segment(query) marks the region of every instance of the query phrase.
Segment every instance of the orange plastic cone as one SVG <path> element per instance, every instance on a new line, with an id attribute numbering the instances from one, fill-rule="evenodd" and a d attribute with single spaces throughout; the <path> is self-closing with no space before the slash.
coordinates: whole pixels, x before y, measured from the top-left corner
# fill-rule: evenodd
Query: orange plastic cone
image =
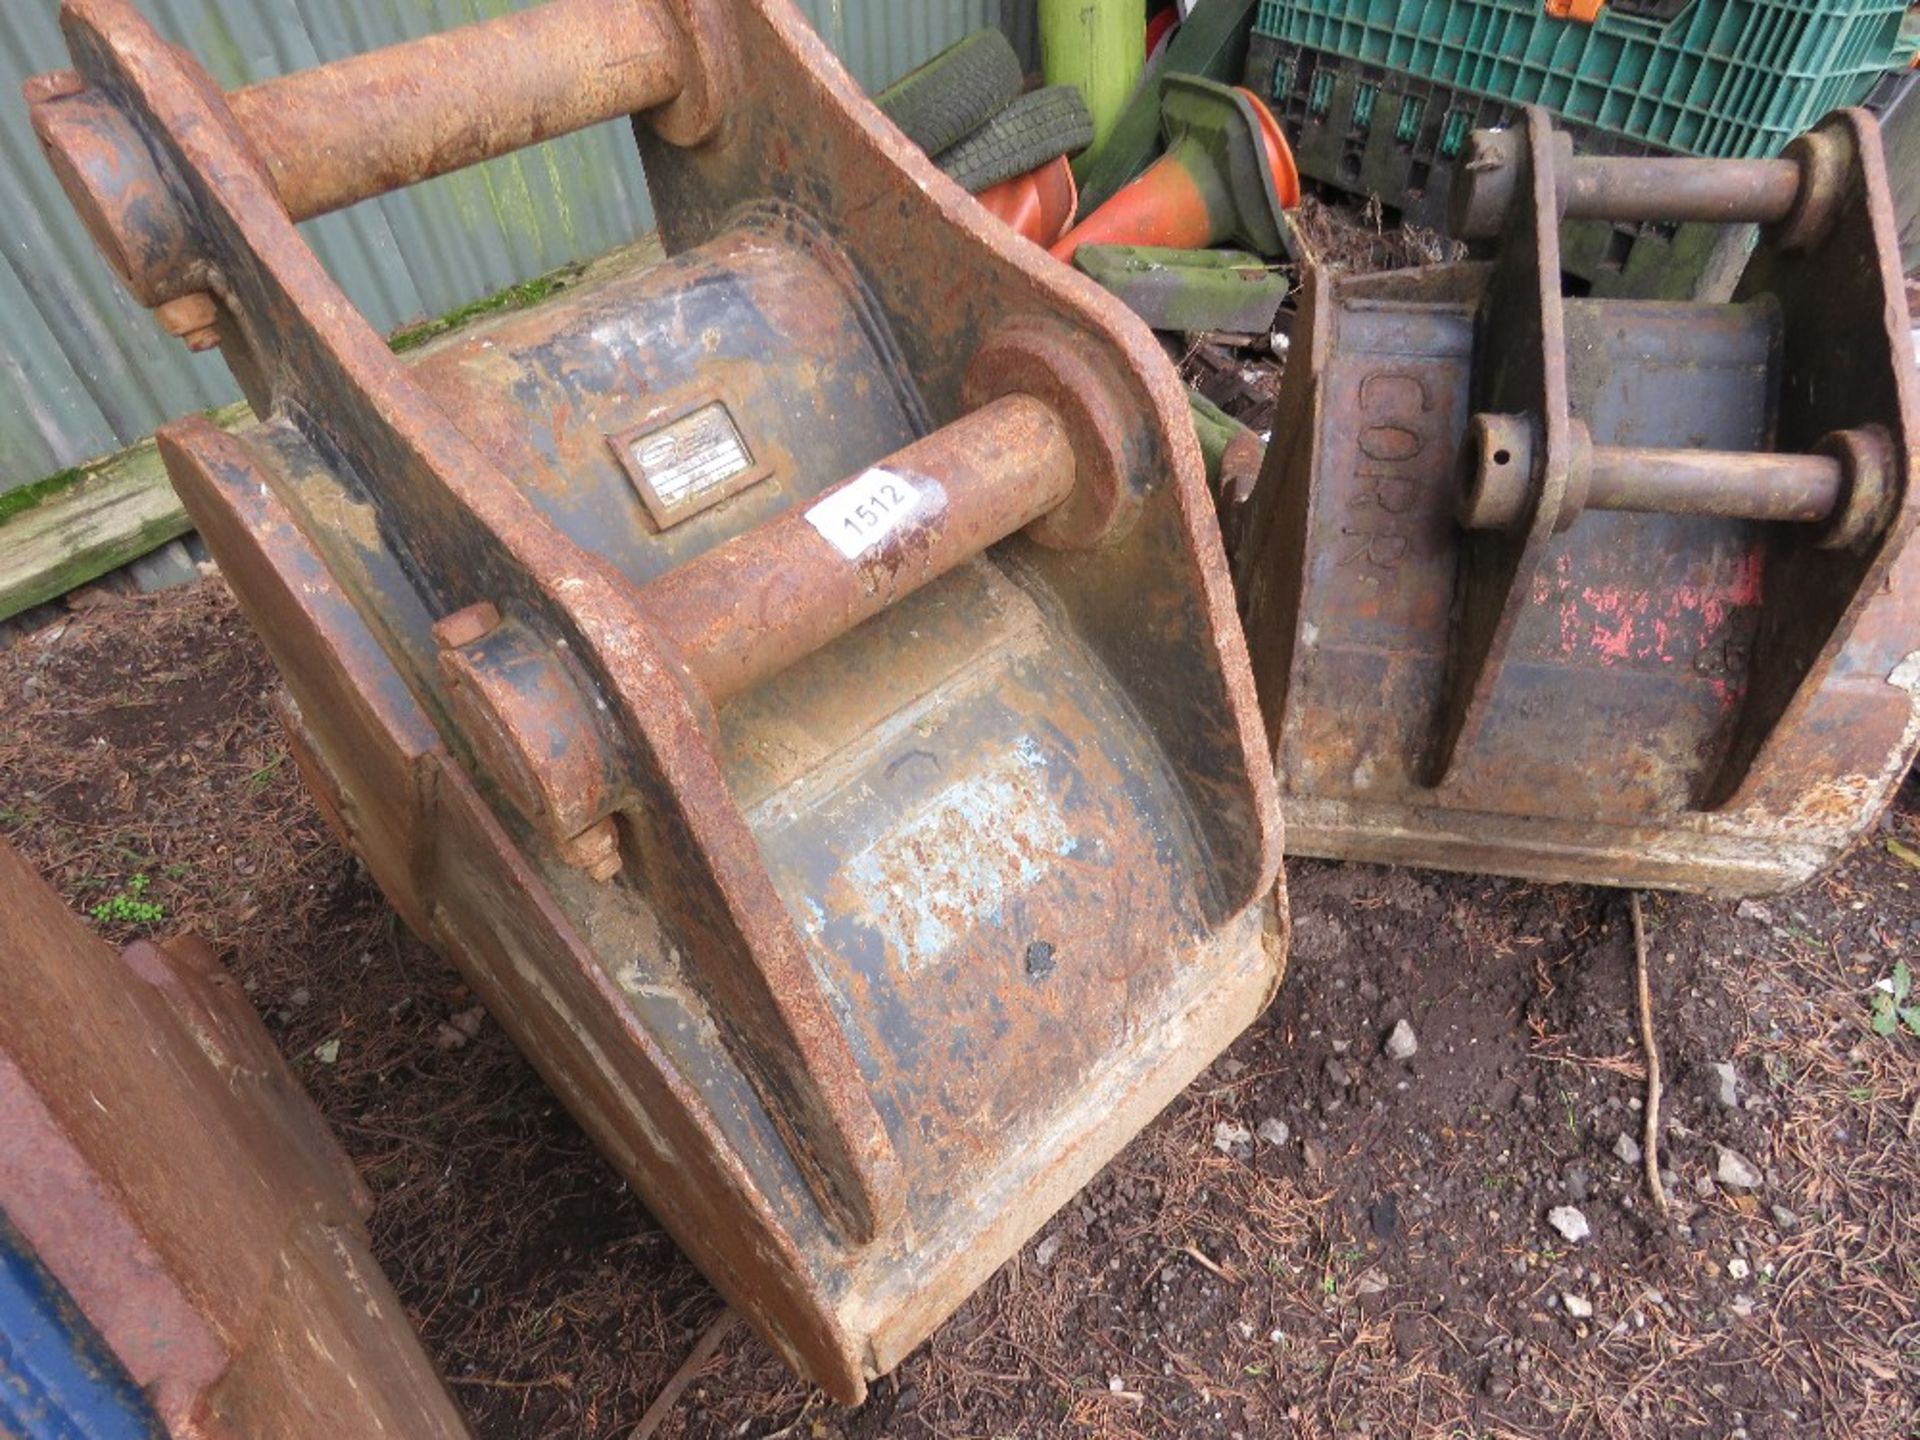
<path id="1" fill-rule="evenodd" d="M 1063 155 L 1025 174 L 997 184 L 979 193 L 976 198 L 987 210 L 1029 240 L 1044 247 L 1060 239 L 1073 222 L 1078 204 L 1077 186 L 1067 157 Z"/>
<path id="2" fill-rule="evenodd" d="M 1299 204 L 1300 184 L 1297 168 L 1277 121 L 1253 92 L 1189 76 L 1169 76 L 1162 84 L 1162 120 L 1167 153 L 1051 247 L 1054 256 L 1068 262 L 1082 243 L 1145 245 L 1195 249 L 1230 241 L 1267 256 L 1293 253 L 1290 230 L 1282 212 Z"/>

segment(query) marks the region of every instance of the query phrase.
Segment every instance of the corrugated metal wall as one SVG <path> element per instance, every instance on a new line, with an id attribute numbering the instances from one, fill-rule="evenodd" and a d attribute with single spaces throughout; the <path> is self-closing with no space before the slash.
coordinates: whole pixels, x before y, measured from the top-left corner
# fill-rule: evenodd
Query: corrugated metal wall
<path id="1" fill-rule="evenodd" d="M 225 403 L 237 393 L 218 354 L 195 356 L 161 334 L 146 311 L 127 298 L 95 254 L 39 153 L 17 94 L 24 78 L 68 64 L 56 21 L 57 0 L 0 0 L 0 383 L 0 492 L 136 441 L 169 417 Z M 316 250 L 352 298 L 382 330 L 447 311 L 504 287 L 631 240 L 651 228 L 650 207 L 626 125 L 610 124 L 311 222 L 304 227 Z M 529 0 L 139 0 L 160 31 L 199 57 L 227 88 L 515 9 Z M 798 0 L 861 84 L 875 89 L 974 29 L 1000 22 L 1004 3 L 1023 38 L 1030 23 L 1030 0 Z"/>

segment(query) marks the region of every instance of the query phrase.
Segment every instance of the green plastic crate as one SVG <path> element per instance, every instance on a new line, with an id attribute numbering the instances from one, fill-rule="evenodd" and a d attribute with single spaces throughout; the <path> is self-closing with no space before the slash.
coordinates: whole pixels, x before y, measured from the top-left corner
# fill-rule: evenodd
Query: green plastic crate
<path id="1" fill-rule="evenodd" d="M 1286 46 L 1315 51 L 1515 105 L 1538 104 L 1569 120 L 1658 148 L 1713 157 L 1768 157 L 1830 110 L 1859 102 L 1885 73 L 1911 59 L 1916 36 L 1902 29 L 1906 0 L 1693 0 L 1666 20 L 1605 8 L 1591 25 L 1549 17 L 1538 0 L 1262 0 L 1254 32 Z"/>

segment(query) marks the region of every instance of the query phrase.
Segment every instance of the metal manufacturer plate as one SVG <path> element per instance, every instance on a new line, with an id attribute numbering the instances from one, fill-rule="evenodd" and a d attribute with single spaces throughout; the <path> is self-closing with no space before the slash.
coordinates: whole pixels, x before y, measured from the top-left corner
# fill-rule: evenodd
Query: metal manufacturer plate
<path id="1" fill-rule="evenodd" d="M 693 516 L 766 476 L 768 468 L 758 465 L 724 403 L 714 399 L 665 423 L 611 437 L 612 443 L 655 522 L 662 530 Z"/>

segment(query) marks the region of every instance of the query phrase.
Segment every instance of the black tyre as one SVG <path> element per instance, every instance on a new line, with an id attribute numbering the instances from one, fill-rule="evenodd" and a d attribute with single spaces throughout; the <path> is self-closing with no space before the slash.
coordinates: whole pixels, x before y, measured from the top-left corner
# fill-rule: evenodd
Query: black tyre
<path id="1" fill-rule="evenodd" d="M 970 192 L 977 193 L 1003 181 L 1025 173 L 1061 155 L 1072 155 L 1087 147 L 1093 139 L 1093 121 L 1077 88 L 1055 85 L 1024 94 L 976 132 L 936 156 L 940 168 Z"/>
<path id="2" fill-rule="evenodd" d="M 1020 62 L 1006 36 L 997 30 L 984 30 L 971 34 L 880 92 L 874 102 L 903 132 L 931 156 L 969 136 L 1003 110 L 1019 94 L 1023 81 Z"/>

